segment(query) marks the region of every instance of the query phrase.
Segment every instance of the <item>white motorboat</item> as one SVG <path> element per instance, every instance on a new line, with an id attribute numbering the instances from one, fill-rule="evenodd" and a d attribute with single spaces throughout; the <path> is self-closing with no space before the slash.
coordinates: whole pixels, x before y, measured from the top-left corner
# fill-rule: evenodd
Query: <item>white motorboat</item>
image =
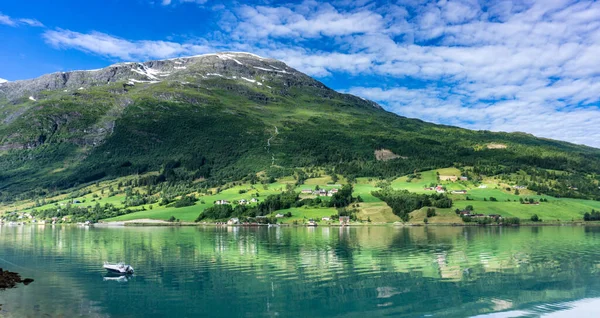
<path id="1" fill-rule="evenodd" d="M 122 263 L 123 262 L 118 263 L 114 263 L 104 262 L 103 268 L 109 271 L 110 272 L 124 275 L 127 274 L 133 274 L 134 272 L 134 268 L 129 265 Z"/>

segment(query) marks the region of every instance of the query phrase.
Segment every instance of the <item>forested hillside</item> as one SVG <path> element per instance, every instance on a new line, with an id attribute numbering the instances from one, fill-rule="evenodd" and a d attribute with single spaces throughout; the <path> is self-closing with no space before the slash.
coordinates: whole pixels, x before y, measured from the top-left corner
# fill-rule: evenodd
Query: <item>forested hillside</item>
<path id="1" fill-rule="evenodd" d="M 339 93 L 280 62 L 243 53 L 222 53 L 173 60 L 119 64 L 95 71 L 50 74 L 38 79 L 0 84 L 0 201 L 40 197 L 69 188 L 102 180 L 154 171 L 159 172 L 138 181 L 149 185 L 181 184 L 192 189 L 205 189 L 240 180 L 257 182 L 294 174 L 299 182 L 309 177 L 301 168 L 320 167 L 351 181 L 358 177 L 391 178 L 422 171 L 451 166 L 462 168 L 473 178 L 496 176 L 514 179 L 541 193 L 574 198 L 600 199 L 600 150 L 520 133 L 493 133 L 432 124 L 399 116 L 386 111 L 374 103 L 354 96 Z"/>

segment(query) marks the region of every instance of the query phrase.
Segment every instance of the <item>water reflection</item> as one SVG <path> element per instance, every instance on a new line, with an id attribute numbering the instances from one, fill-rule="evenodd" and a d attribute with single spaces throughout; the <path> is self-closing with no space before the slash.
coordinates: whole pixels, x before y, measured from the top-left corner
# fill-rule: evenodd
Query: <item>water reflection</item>
<path id="1" fill-rule="evenodd" d="M 491 228 L 433 227 L 410 228 L 378 227 L 350 228 L 323 227 L 311 228 L 278 227 L 266 228 L 232 227 L 156 228 L 83 228 L 55 226 L 25 226 L 21 227 L 0 227 L 0 267 L 19 266 L 21 275 L 36 277 L 36 284 L 0 294 L 4 315 L 27 316 L 34 312 L 34 306 L 48 315 L 80 315 L 83 308 L 89 315 L 110 316 L 269 316 L 389 315 L 408 317 L 431 315 L 449 317 L 461 317 L 502 312 L 540 312 L 541 308 L 549 312 L 565 309 L 558 304 L 599 296 L 600 286 L 598 280 L 600 228 L 575 227 Z M 108 259 L 125 260 L 137 269 L 135 277 L 103 277 L 102 262 Z"/>

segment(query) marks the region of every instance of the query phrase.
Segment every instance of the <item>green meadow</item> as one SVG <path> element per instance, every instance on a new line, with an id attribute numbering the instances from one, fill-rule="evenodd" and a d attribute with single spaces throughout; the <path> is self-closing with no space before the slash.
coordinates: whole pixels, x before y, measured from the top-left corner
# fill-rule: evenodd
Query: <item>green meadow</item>
<path id="1" fill-rule="evenodd" d="M 488 178 L 479 183 L 475 184 L 470 181 L 438 181 L 438 175 L 449 175 L 460 176 L 460 171 L 454 167 L 421 172 L 417 177 L 404 176 L 390 181 L 391 188 L 399 190 L 406 190 L 418 193 L 434 193 L 424 189 L 433 184 L 441 185 L 447 189 L 449 197 L 453 199 L 453 207 L 449 209 L 436 209 L 436 216 L 428 218 L 428 223 L 435 224 L 463 223 L 454 210 L 462 210 L 471 205 L 475 213 L 488 214 L 499 214 L 505 217 L 517 217 L 527 222 L 535 213 L 546 223 L 581 221 L 584 213 L 589 212 L 593 209 L 600 210 L 600 201 L 561 198 L 539 195 L 527 190 L 521 190 L 519 195 L 498 179 Z M 196 193 L 198 200 L 195 205 L 178 208 L 170 206 L 162 206 L 156 203 L 129 208 L 133 210 L 143 210 L 103 220 L 107 222 L 114 221 L 128 221 L 142 219 L 167 220 L 172 217 L 184 222 L 193 222 L 205 209 L 214 205 L 216 200 L 226 200 L 232 203 L 243 199 L 248 200 L 255 198 L 261 201 L 270 195 L 281 193 L 294 183 L 294 178 L 284 177 L 269 185 L 244 183 L 229 184 L 217 193 L 217 189 L 212 189 L 212 194 L 204 194 Z M 124 209 L 125 194 L 117 188 L 119 183 L 127 181 L 130 177 L 124 177 L 109 181 L 104 181 L 47 199 L 46 204 L 35 207 L 35 202 L 28 200 L 16 202 L 10 205 L 0 206 L 0 213 L 15 212 L 30 212 L 34 209 L 41 210 L 62 206 L 69 203 L 80 206 L 93 206 L 98 203 L 102 205 L 109 203 Z M 375 223 L 392 223 L 400 221 L 387 204 L 373 195 L 382 181 L 378 178 L 363 177 L 355 179 L 353 196 L 360 196 L 361 200 L 357 207 L 359 220 Z M 291 212 L 293 216 L 277 219 L 281 223 L 303 223 L 309 219 L 319 220 L 338 213 L 334 208 L 309 207 L 308 206 L 275 211 L 271 216 Z M 334 184 L 331 177 L 323 174 L 319 177 L 306 179 L 304 184 L 294 187 L 295 191 L 318 188 L 325 189 L 339 188 L 347 180 L 339 180 Z M 426 208 L 412 212 L 408 223 L 422 224 L 426 215 Z M 519 203 L 520 198 L 533 198 L 536 202 L 543 198 L 547 200 L 536 205 Z M 467 194 L 451 194 L 452 190 L 466 190 Z M 314 195 L 300 194 L 301 198 L 314 198 Z M 131 190 L 145 192 L 143 186 Z M 77 193 L 87 193 L 80 196 L 73 196 Z M 111 189 L 115 192 L 109 195 Z"/>

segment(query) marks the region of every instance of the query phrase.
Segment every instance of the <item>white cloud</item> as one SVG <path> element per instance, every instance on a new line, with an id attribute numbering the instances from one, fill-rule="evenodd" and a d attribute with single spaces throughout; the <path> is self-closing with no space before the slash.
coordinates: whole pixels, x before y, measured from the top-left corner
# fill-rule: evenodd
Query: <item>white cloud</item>
<path id="1" fill-rule="evenodd" d="M 341 12 L 329 4 L 321 4 L 310 2 L 305 2 L 299 5 L 291 7 L 282 6 L 276 7 L 259 6 L 255 7 L 245 5 L 234 11 L 238 22 L 233 28 L 233 36 L 240 39 L 272 37 L 277 38 L 316 38 L 322 36 L 335 36 L 379 32 L 384 29 L 384 19 L 380 14 L 367 10 L 361 10 L 350 12 Z"/>
<path id="2" fill-rule="evenodd" d="M 3 83 L 5 83 L 9 81 L 1 78 L 0 79 L 0 84 Z"/>
<path id="3" fill-rule="evenodd" d="M 125 60 L 133 60 L 163 58 L 185 55 L 191 55 L 204 53 L 213 51 L 214 49 L 203 45 L 187 44 L 182 44 L 174 42 L 162 41 L 132 41 L 97 32 L 86 34 L 65 30 L 48 30 L 42 35 L 47 43 L 57 48 L 72 48 L 108 57 L 117 58 Z"/>
<path id="4" fill-rule="evenodd" d="M 11 18 L 10 16 L 0 13 L 0 24 L 8 25 L 9 26 L 16 27 L 20 25 L 26 25 L 34 27 L 43 27 L 44 25 L 39 21 L 35 19 L 22 18 L 18 19 Z"/>
<path id="5" fill-rule="evenodd" d="M 174 0 L 176 1 L 170 0 L 162 0 L 161 3 L 163 6 L 167 6 L 176 3 L 195 3 L 200 5 L 204 4 L 208 2 L 208 0 Z"/>
<path id="6" fill-rule="evenodd" d="M 35 19 L 31 19 L 23 18 L 18 20 L 20 22 L 27 25 L 34 27 L 44 27 L 44 25 L 39 21 Z"/>
<path id="7" fill-rule="evenodd" d="M 0 24 L 2 24 L 11 26 L 15 26 L 18 24 L 8 16 L 1 13 L 0 14 Z"/>

